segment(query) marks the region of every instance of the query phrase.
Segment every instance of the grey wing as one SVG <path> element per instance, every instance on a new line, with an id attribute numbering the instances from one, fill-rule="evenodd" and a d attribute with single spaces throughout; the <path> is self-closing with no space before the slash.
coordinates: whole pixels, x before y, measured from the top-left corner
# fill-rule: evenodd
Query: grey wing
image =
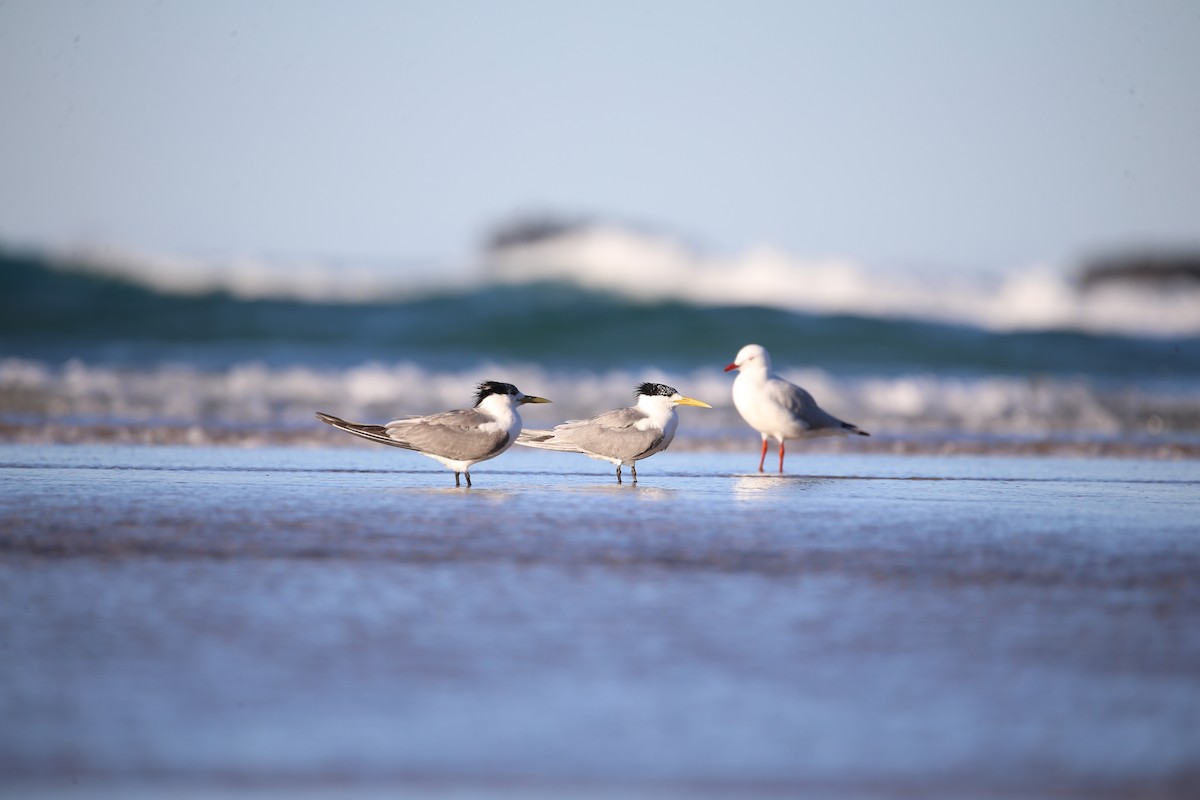
<path id="1" fill-rule="evenodd" d="M 497 454 L 505 449 L 510 443 L 508 431 L 500 426 L 495 420 L 475 410 L 456 410 L 424 417 L 393 421 L 386 426 L 388 436 L 402 447 L 457 460 L 481 460 Z"/>
<path id="2" fill-rule="evenodd" d="M 802 388 L 785 380 L 776 378 L 771 384 L 772 394 L 789 412 L 803 429 L 808 430 L 835 429 L 843 427 L 845 423 L 819 407 L 811 394 Z"/>
<path id="3" fill-rule="evenodd" d="M 604 413 L 588 420 L 565 423 L 555 428 L 555 438 L 568 442 L 585 451 L 625 461 L 637 459 L 658 449 L 664 438 L 664 431 L 654 429 L 644 430 L 636 427 L 637 423 L 647 418 L 644 413 L 634 408 L 624 408 Z"/>
<path id="4" fill-rule="evenodd" d="M 802 388 L 782 379 L 776 379 L 772 384 L 772 390 L 777 398 L 797 420 L 799 425 L 805 430 L 814 432 L 847 433 L 869 436 L 867 432 L 860 430 L 857 426 L 839 419 L 818 406 L 812 395 Z"/>

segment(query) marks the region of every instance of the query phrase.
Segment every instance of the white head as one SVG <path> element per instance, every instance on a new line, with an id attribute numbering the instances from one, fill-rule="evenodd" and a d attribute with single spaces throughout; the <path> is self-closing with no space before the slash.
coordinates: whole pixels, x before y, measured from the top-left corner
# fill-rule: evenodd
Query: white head
<path id="1" fill-rule="evenodd" d="M 727 372 L 735 369 L 747 371 L 769 371 L 771 366 L 770 357 L 766 349 L 757 344 L 748 344 L 739 351 L 733 362 L 723 370 Z"/>

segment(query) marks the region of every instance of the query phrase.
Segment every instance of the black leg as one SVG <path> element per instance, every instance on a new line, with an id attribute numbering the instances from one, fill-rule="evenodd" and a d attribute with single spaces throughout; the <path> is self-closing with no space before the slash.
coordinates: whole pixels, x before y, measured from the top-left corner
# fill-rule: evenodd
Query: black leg
<path id="1" fill-rule="evenodd" d="M 622 469 L 620 464 L 616 468 L 616 472 L 617 484 L 623 484 L 622 477 Z"/>
<path id="2" fill-rule="evenodd" d="M 472 485 L 471 477 L 469 471 L 463 471 L 466 478 L 467 486 L 469 489 Z"/>
<path id="3" fill-rule="evenodd" d="M 636 484 L 637 482 L 637 478 L 636 463 L 631 464 L 632 482 Z"/>
<path id="4" fill-rule="evenodd" d="M 461 486 L 460 485 L 460 473 L 456 471 L 457 472 L 454 472 L 456 488 Z"/>

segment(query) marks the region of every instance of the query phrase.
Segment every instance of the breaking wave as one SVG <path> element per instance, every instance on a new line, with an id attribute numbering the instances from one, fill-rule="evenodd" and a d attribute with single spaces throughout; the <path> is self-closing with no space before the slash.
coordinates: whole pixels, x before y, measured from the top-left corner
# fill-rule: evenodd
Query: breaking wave
<path id="1" fill-rule="evenodd" d="M 314 303 L 370 303 L 406 301 L 435 294 L 468 293 L 493 285 L 519 286 L 550 282 L 606 293 L 640 303 L 679 303 L 697 306 L 752 306 L 821 315 L 843 315 L 971 326 L 990 331 L 1062 330 L 1102 334 L 1167 336 L 1200 335 L 1200 281 L 1108 281 L 1094 285 L 1060 267 L 1030 266 L 999 276 L 931 274 L 872 268 L 845 258 L 801 258 L 767 246 L 728 256 L 704 254 L 669 236 L 606 225 L 574 225 L 528 239 L 514 238 L 489 248 L 473 263 L 446 265 L 236 258 L 200 259 L 154 256 L 111 248 L 81 249 L 59 255 L 54 261 L 75 270 L 134 282 L 164 294 L 191 295 L 219 292 L 240 300 L 281 300 Z"/>
<path id="2" fill-rule="evenodd" d="M 837 314 L 969 325 L 995 331 L 1036 330 L 1070 330 L 1141 335 L 1188 335 L 1200 332 L 1200 281 L 1164 282 L 1151 286 L 1118 281 L 1091 287 L 1059 270 L 1041 265 L 1012 272 L 1000 278 L 947 277 L 872 270 L 847 258 L 800 259 L 768 246 L 730 257 L 702 256 L 672 238 L 601 226 L 578 226 L 530 241 L 510 243 L 495 249 L 491 275 L 496 280 L 518 283 L 547 280 L 569 281 L 589 289 L 609 291 L 643 301 L 675 301 L 711 305 L 756 305 L 817 314 Z"/>

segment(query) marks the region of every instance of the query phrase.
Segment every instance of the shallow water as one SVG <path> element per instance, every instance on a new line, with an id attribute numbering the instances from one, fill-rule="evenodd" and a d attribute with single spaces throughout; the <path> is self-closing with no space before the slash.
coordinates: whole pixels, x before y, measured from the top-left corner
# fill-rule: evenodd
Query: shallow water
<path id="1" fill-rule="evenodd" d="M 452 475 L 417 455 L 384 449 L 279 449 L 30 446 L 0 448 L 0 613 L 4 657 L 0 662 L 0 786 L 14 796 L 154 796 L 169 792 L 291 796 L 298 791 L 358 796 L 650 796 L 997 797 L 1194 796 L 1200 781 L 1200 463 L 1193 461 L 789 454 L 787 476 L 753 474 L 757 453 L 666 453 L 642 463 L 639 484 L 616 486 L 609 466 L 574 455 L 516 451 L 474 469 L 475 488 L 454 490 Z"/>

